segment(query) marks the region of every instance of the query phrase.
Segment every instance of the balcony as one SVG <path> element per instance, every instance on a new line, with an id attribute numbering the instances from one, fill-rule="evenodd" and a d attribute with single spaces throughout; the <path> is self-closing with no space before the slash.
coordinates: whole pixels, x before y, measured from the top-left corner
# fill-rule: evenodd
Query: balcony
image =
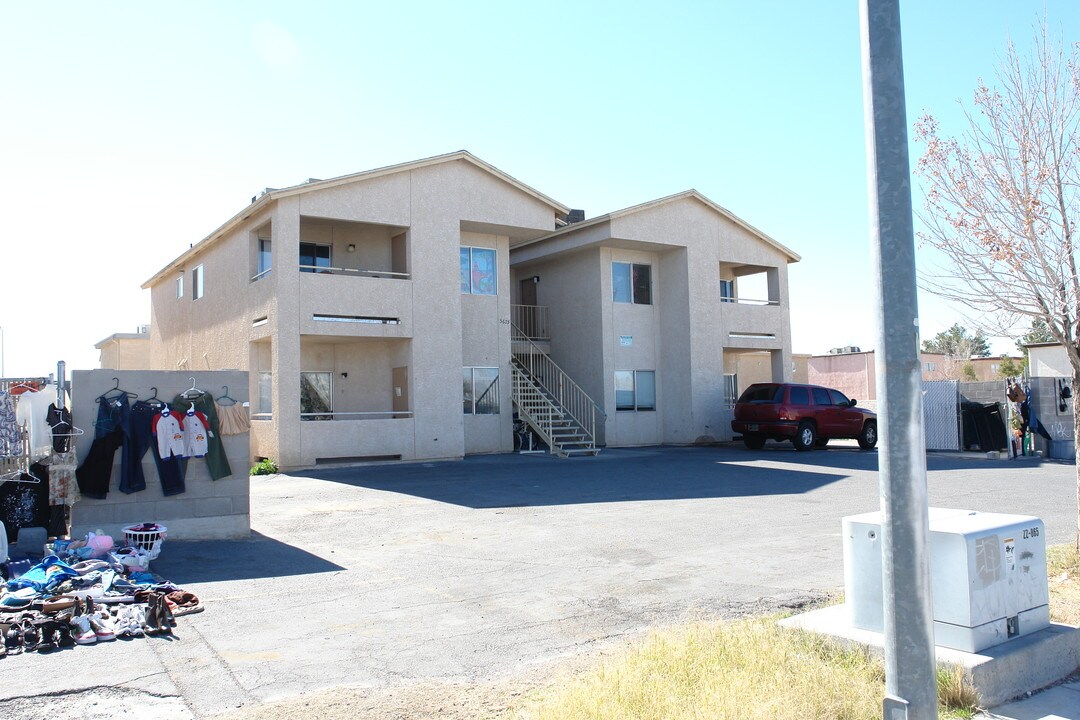
<path id="1" fill-rule="evenodd" d="M 721 299 L 721 322 L 726 334 L 723 340 L 725 347 L 732 347 L 754 349 L 777 349 L 782 347 L 784 311 L 779 301 L 750 298 L 728 297 Z"/>
<path id="2" fill-rule="evenodd" d="M 412 282 L 394 277 L 382 277 L 369 270 L 368 274 L 354 273 L 303 273 L 300 279 L 300 294 L 299 311 L 301 335 L 404 338 L 412 336 L 413 298 Z"/>

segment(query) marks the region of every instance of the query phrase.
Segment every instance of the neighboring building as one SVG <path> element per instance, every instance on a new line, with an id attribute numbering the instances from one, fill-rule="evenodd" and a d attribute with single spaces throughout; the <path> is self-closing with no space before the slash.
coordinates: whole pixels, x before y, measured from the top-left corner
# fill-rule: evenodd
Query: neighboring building
<path id="1" fill-rule="evenodd" d="M 693 190 L 585 222 L 568 208 L 463 151 L 399 165 L 267 192 L 148 280 L 152 305 L 150 369 L 247 369 L 253 401 L 252 453 L 290 469 L 331 461 L 378 458 L 427 459 L 512 450 L 515 411 L 564 454 L 595 451 L 595 444 L 628 445 L 730 438 L 724 373 L 742 354 L 767 352 L 773 379 L 791 377 L 786 265 L 799 257 Z M 752 302 L 738 298 L 739 278 L 755 272 L 768 278 L 769 297 Z"/>
<path id="2" fill-rule="evenodd" d="M 1029 344 L 1025 346 L 1028 352 L 1028 376 L 1033 377 L 1066 378 L 1072 379 L 1073 373 L 1065 346 L 1055 342 Z"/>
<path id="3" fill-rule="evenodd" d="M 150 330 L 148 325 L 139 326 L 137 333 L 116 333 L 98 342 L 95 346 L 100 352 L 99 361 L 101 369 L 127 370 L 144 369 L 150 367 Z"/>
<path id="4" fill-rule="evenodd" d="M 837 389 L 850 397 L 869 402 L 876 401 L 875 351 L 860 351 L 856 347 L 822 355 L 811 356 L 808 365 L 808 377 L 811 384 L 823 385 Z M 953 380 L 986 382 L 999 379 L 1000 357 L 973 358 L 963 361 L 938 353 L 920 353 L 923 380 L 929 381 L 944 380 Z M 963 368 L 967 363 L 971 365 L 975 373 L 975 379 L 965 377 Z M 1018 365 L 1023 359 L 1019 357 L 1012 357 Z"/>

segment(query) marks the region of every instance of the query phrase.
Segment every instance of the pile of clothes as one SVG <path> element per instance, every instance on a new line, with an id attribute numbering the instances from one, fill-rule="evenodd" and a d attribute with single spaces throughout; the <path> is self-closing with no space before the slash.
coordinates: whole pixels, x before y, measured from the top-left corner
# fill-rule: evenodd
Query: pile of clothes
<path id="1" fill-rule="evenodd" d="M 110 537 L 91 534 L 85 541 L 58 541 L 49 555 L 33 566 L 27 560 L 4 563 L 6 581 L 0 594 L 0 656 L 32 651 L 47 652 L 60 648 L 110 641 L 118 637 L 141 637 L 171 634 L 177 616 L 203 611 L 199 598 L 150 572 L 145 563 L 141 566 L 132 561 L 143 556 L 138 548 L 125 547 L 102 552 L 101 548 L 113 546 Z"/>

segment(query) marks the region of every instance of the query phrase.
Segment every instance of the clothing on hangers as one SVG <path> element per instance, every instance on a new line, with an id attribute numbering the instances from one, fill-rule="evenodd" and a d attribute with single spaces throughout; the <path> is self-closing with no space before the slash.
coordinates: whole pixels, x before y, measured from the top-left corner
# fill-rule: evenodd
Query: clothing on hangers
<path id="1" fill-rule="evenodd" d="M 17 420 L 14 400 L 9 392 L 0 392 L 0 456 L 13 457 L 22 455 L 22 434 Z"/>
<path id="2" fill-rule="evenodd" d="M 184 443 L 183 422 L 178 415 L 166 407 L 154 417 L 152 424 L 152 431 L 157 443 L 158 451 L 161 458 L 166 459 L 173 456 L 182 457 L 184 453 Z"/>
<path id="3" fill-rule="evenodd" d="M 51 452 L 52 431 L 47 421 L 47 415 L 49 406 L 58 402 L 57 386 L 53 384 L 45 384 L 40 390 L 25 392 L 19 395 L 19 399 L 16 409 L 16 417 L 19 424 L 26 426 L 30 445 L 30 456 L 34 461 L 48 456 Z"/>
<path id="4" fill-rule="evenodd" d="M 250 422 L 247 410 L 242 404 L 236 403 L 229 405 L 223 405 L 215 400 L 215 406 L 220 422 L 220 430 L 222 435 L 238 435 L 250 432 Z"/>
<path id="5" fill-rule="evenodd" d="M 182 455 L 186 458 L 203 457 L 208 453 L 208 423 L 207 416 L 201 412 L 196 411 L 193 407 L 186 414 L 182 422 L 184 451 Z"/>
<path id="6" fill-rule="evenodd" d="M 54 452 L 60 453 L 67 452 L 73 446 L 72 439 L 75 434 L 70 411 L 65 407 L 58 408 L 55 404 L 49 404 L 46 416 L 46 422 L 49 426 L 52 440 L 52 448 Z"/>
<path id="7" fill-rule="evenodd" d="M 179 407 L 193 405 L 195 410 L 201 412 L 207 417 L 208 445 L 206 457 L 207 466 L 211 479 L 218 480 L 231 475 L 232 471 L 225 453 L 220 436 L 220 426 L 213 397 L 209 392 L 205 392 L 198 398 L 184 398 L 181 394 L 174 399 L 173 405 Z M 182 467 L 186 475 L 186 460 Z"/>
<path id="8" fill-rule="evenodd" d="M 18 530 L 22 528 L 35 527 L 48 528 L 49 522 L 48 487 L 48 470 L 45 466 L 35 463 L 17 480 L 0 484 L 0 520 L 6 528 L 8 543 L 17 542 Z"/>
<path id="9" fill-rule="evenodd" d="M 94 426 L 94 440 L 88 453 L 82 464 L 75 472 L 80 491 L 87 497 L 98 499 L 105 499 L 108 493 L 116 450 L 124 447 L 122 458 L 122 484 L 129 469 L 123 460 L 130 451 L 125 445 L 125 437 L 129 411 L 127 393 L 119 396 L 106 398 L 101 396 L 98 401 L 98 416 Z"/>

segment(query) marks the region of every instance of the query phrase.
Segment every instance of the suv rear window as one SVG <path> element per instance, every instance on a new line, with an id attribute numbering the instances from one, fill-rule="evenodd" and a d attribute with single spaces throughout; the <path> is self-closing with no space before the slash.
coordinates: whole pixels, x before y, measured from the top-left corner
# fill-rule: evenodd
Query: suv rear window
<path id="1" fill-rule="evenodd" d="M 771 402 L 773 403 L 780 402 L 782 391 L 782 385 L 777 385 L 770 384 L 764 385 L 752 386 L 746 390 L 738 400 L 739 403 L 748 403 L 752 402 L 765 403 Z"/>

